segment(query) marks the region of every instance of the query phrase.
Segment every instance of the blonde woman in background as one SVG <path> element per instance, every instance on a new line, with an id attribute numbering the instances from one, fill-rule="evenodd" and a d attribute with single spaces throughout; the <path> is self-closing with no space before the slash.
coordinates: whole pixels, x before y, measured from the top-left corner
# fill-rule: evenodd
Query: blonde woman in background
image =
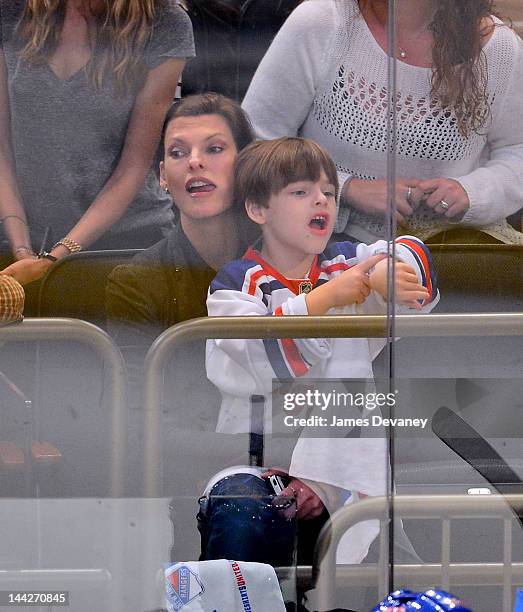
<path id="1" fill-rule="evenodd" d="M 0 215 L 11 255 L 18 261 L 4 270 L 23 284 L 42 277 L 53 261 L 93 244 L 97 248 L 145 247 L 157 241 L 174 225 L 170 197 L 158 189 L 158 181 L 150 170 L 166 113 L 172 102 L 186 58 L 195 55 L 190 20 L 183 9 L 169 0 L 0 0 L 1 49 L 0 54 Z M 34 257 L 47 233 L 50 255 L 39 258 Z"/>

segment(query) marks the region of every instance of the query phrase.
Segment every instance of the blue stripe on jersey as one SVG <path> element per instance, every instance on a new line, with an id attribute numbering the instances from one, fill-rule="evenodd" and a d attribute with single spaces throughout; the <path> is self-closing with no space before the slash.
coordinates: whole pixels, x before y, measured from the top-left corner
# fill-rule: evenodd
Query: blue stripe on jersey
<path id="1" fill-rule="evenodd" d="M 270 284 L 266 282 L 257 285 L 258 289 L 262 292 L 262 301 L 268 309 L 269 296 L 270 298 L 271 293 Z"/>
<path id="2" fill-rule="evenodd" d="M 220 269 L 211 283 L 209 290 L 210 290 L 210 295 L 219 290 L 231 290 L 242 291 L 244 280 L 247 273 L 250 269 L 259 265 L 255 262 L 251 260 L 238 259 L 228 263 Z"/>
<path id="3" fill-rule="evenodd" d="M 424 243 L 420 241 L 420 245 L 424 250 L 428 260 L 430 269 L 430 276 L 432 287 L 433 296 L 431 296 L 431 300 L 435 298 L 438 292 L 438 279 L 432 256 L 430 250 Z"/>
<path id="4" fill-rule="evenodd" d="M 211 294 L 219 290 L 229 290 L 242 291 L 245 279 L 250 269 L 258 267 L 258 263 L 252 260 L 240 259 L 228 263 L 220 269 L 216 276 L 211 283 L 209 290 Z M 262 294 L 261 299 L 268 308 L 270 296 L 274 290 L 286 288 L 280 281 L 267 274 L 257 281 L 257 287 Z M 265 281 L 261 282 L 262 278 L 270 278 L 269 282 Z"/>
<path id="5" fill-rule="evenodd" d="M 319 255 L 318 262 L 321 266 L 323 262 L 332 260 L 341 255 L 348 260 L 355 258 L 357 254 L 357 249 L 358 243 L 354 243 L 347 241 L 342 242 L 337 242 L 330 245 L 326 248 L 324 252 Z"/>
<path id="6" fill-rule="evenodd" d="M 408 250 L 414 258 L 417 264 L 422 278 L 422 282 L 423 286 L 427 288 L 427 280 L 423 263 L 414 249 L 409 245 L 404 242 L 399 243 L 404 247 L 408 249 Z M 431 296 L 431 300 L 432 298 L 434 296 Z"/>
<path id="7" fill-rule="evenodd" d="M 438 293 L 438 281 L 436 269 L 435 269 L 431 252 L 424 242 L 417 238 L 412 236 L 402 236 L 397 239 L 401 240 L 400 244 L 409 247 L 408 242 L 415 242 L 419 248 L 421 248 L 426 256 L 429 268 L 429 272 L 432 289 L 432 294 L 429 301 L 432 301 Z M 426 273 L 426 269 L 420 266 L 422 271 Z M 413 249 L 408 249 L 412 252 L 413 252 Z"/>
<path id="8" fill-rule="evenodd" d="M 436 271 L 433 265 L 432 258 L 430 261 L 430 274 L 432 286 L 432 290 L 433 294 L 430 299 L 433 299 L 437 296 L 438 292 L 438 280 Z"/>
<path id="9" fill-rule="evenodd" d="M 278 339 L 272 338 L 265 338 L 263 341 L 267 356 L 272 367 L 278 379 L 285 379 L 294 378 L 293 374 L 289 369 L 283 357 Z"/>
<path id="10" fill-rule="evenodd" d="M 261 298 L 266 307 L 269 308 L 269 301 L 273 292 L 279 289 L 288 289 L 280 281 L 276 279 L 272 279 L 271 275 L 265 275 L 258 280 L 256 285 L 258 289 L 262 294 Z M 272 280 L 268 281 L 260 282 L 262 278 L 271 278 Z"/>

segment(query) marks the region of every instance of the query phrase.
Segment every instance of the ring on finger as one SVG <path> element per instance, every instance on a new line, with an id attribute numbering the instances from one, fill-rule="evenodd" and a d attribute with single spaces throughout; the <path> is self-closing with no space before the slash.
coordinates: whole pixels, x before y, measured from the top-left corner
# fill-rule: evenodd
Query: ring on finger
<path id="1" fill-rule="evenodd" d="M 406 196 L 406 200 L 409 204 L 411 203 L 412 195 L 412 187 L 410 186 L 409 185 L 407 191 Z"/>
<path id="2" fill-rule="evenodd" d="M 442 209 L 446 211 L 448 210 L 450 205 L 444 200 L 443 199 L 440 201 L 440 205 Z"/>

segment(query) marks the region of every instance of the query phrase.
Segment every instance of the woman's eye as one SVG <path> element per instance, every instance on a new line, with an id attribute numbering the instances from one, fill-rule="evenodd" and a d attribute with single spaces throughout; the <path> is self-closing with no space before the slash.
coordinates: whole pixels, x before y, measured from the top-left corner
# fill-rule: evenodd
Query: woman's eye
<path id="1" fill-rule="evenodd" d="M 302 196 L 306 194 L 306 191 L 304 190 L 294 190 L 292 193 L 297 196 Z"/>
<path id="2" fill-rule="evenodd" d="M 208 148 L 211 153 L 219 153 L 223 151 L 224 149 L 224 147 L 220 145 L 214 145 Z"/>
<path id="3" fill-rule="evenodd" d="M 333 198 L 335 197 L 335 193 L 331 191 L 327 190 L 329 191 L 325 191 L 324 194 L 326 197 Z"/>
<path id="4" fill-rule="evenodd" d="M 170 157 L 175 158 L 173 159 L 178 159 L 184 156 L 184 151 L 180 149 L 171 149 L 170 154 L 169 152 Z"/>

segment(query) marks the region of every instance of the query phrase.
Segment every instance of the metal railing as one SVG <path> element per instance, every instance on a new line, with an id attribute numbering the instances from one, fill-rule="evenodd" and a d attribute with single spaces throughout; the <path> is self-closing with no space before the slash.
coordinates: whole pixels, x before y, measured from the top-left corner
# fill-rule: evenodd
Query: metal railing
<path id="1" fill-rule="evenodd" d="M 258 317 L 211 317 L 196 319 L 173 326 L 159 336 L 150 349 L 146 357 L 145 404 L 146 415 L 145 428 L 145 495 L 153 497 L 161 496 L 162 468 L 161 464 L 160 419 L 164 369 L 172 352 L 186 343 L 198 340 L 231 338 L 244 339 L 275 338 L 305 338 L 330 337 L 337 338 L 386 337 L 387 323 L 386 316 L 318 316 Z M 473 336 L 485 337 L 523 335 L 523 313 L 495 313 L 485 314 L 396 315 L 396 332 L 398 336 L 410 337 Z"/>
<path id="2" fill-rule="evenodd" d="M 127 429 L 127 408 L 125 396 L 127 378 L 125 364 L 121 353 L 112 341 L 108 334 L 93 324 L 76 319 L 54 318 L 27 318 L 23 322 L 0 328 L 0 342 L 32 342 L 68 340 L 80 343 L 93 349 L 109 370 L 110 392 L 108 401 L 111 411 L 111 450 L 110 489 L 112 497 L 120 497 L 124 494 Z M 110 610 L 116 612 L 123 612 L 123 595 L 125 587 L 125 580 L 117 570 L 113 574 L 104 568 L 75 570 L 68 568 L 51 570 L 43 568 L 31 568 L 13 572 L 0 572 L 0 585 L 5 580 L 12 586 L 17 585 L 21 588 L 22 581 L 27 578 L 34 589 L 35 580 L 54 577 L 61 581 L 60 585 L 70 585 L 75 588 L 82 585 L 100 588 L 109 588 Z M 120 507 L 118 503 L 111 515 L 110 539 L 111 561 L 111 568 L 124 568 L 125 544 L 124 521 Z"/>
<path id="3" fill-rule="evenodd" d="M 523 563 L 512 563 L 512 528 L 515 510 L 520 516 L 523 512 L 523 494 L 511 494 L 506 496 L 498 495 L 473 496 L 467 495 L 395 495 L 392 500 L 395 516 L 401 518 L 426 519 L 442 519 L 441 563 L 398 565 L 393 566 L 397 584 L 420 585 L 425 588 L 430 585 L 449 589 L 450 584 L 457 585 L 503 585 L 502 612 L 510 612 L 512 608 L 512 585 L 523 581 Z M 318 574 L 317 589 L 319 609 L 325 610 L 333 607 L 333 595 L 340 584 L 344 586 L 356 585 L 360 586 L 379 585 L 381 598 L 385 595 L 388 587 L 386 546 L 387 530 L 383 525 L 389 521 L 390 500 L 385 497 L 364 500 L 342 508 L 333 514 L 326 528 L 321 533 L 317 543 L 314 575 Z M 488 518 L 500 518 L 504 522 L 503 545 L 503 563 L 450 563 L 450 520 L 460 518 Z M 340 539 L 347 530 L 358 523 L 378 518 L 382 524 L 381 535 L 380 558 L 378 563 L 361 566 L 344 566 L 336 564 L 336 553 Z M 307 573 L 307 568 L 301 568 L 301 574 Z"/>
<path id="4" fill-rule="evenodd" d="M 161 435 L 161 405 L 164 370 L 173 351 L 190 342 L 199 340 L 229 338 L 247 339 L 292 337 L 297 338 L 320 337 L 386 337 L 387 321 L 385 316 L 294 316 L 290 317 L 217 317 L 196 319 L 172 327 L 159 336 L 149 351 L 146 360 L 145 405 L 146 412 L 145 431 L 145 494 L 156 498 L 162 494 Z M 396 320 L 396 332 L 398 336 L 425 337 L 457 336 L 484 337 L 523 335 L 523 313 L 496 313 L 492 314 L 397 315 Z M 354 580 L 353 584 L 387 584 L 386 568 L 362 566 L 343 566 L 337 569 L 347 581 Z M 395 575 L 398 579 L 417 576 L 426 584 L 439 582 L 443 566 L 436 564 L 415 566 L 395 566 Z M 460 577 L 468 584 L 474 582 L 478 564 L 448 564 L 451 578 Z M 493 580 L 506 581 L 505 564 L 481 564 L 482 577 L 488 573 Z M 312 568 L 297 567 L 298 584 L 311 583 Z M 386 551 L 386 540 L 381 545 L 381 551 Z M 523 566 L 512 567 L 523 573 Z M 441 582 L 444 586 L 447 581 L 444 577 Z M 507 586 L 503 595 L 507 599 Z"/>
<path id="5" fill-rule="evenodd" d="M 126 377 L 124 360 L 119 350 L 114 344 L 108 334 L 93 324 L 76 319 L 48 318 L 27 318 L 22 323 L 0 327 L 0 342 L 53 341 L 63 340 L 76 341 L 90 347 L 102 358 L 109 368 L 110 391 L 109 404 L 111 411 L 111 494 L 115 497 L 123 496 L 125 466 L 127 427 L 127 408 L 125 400 Z"/>

